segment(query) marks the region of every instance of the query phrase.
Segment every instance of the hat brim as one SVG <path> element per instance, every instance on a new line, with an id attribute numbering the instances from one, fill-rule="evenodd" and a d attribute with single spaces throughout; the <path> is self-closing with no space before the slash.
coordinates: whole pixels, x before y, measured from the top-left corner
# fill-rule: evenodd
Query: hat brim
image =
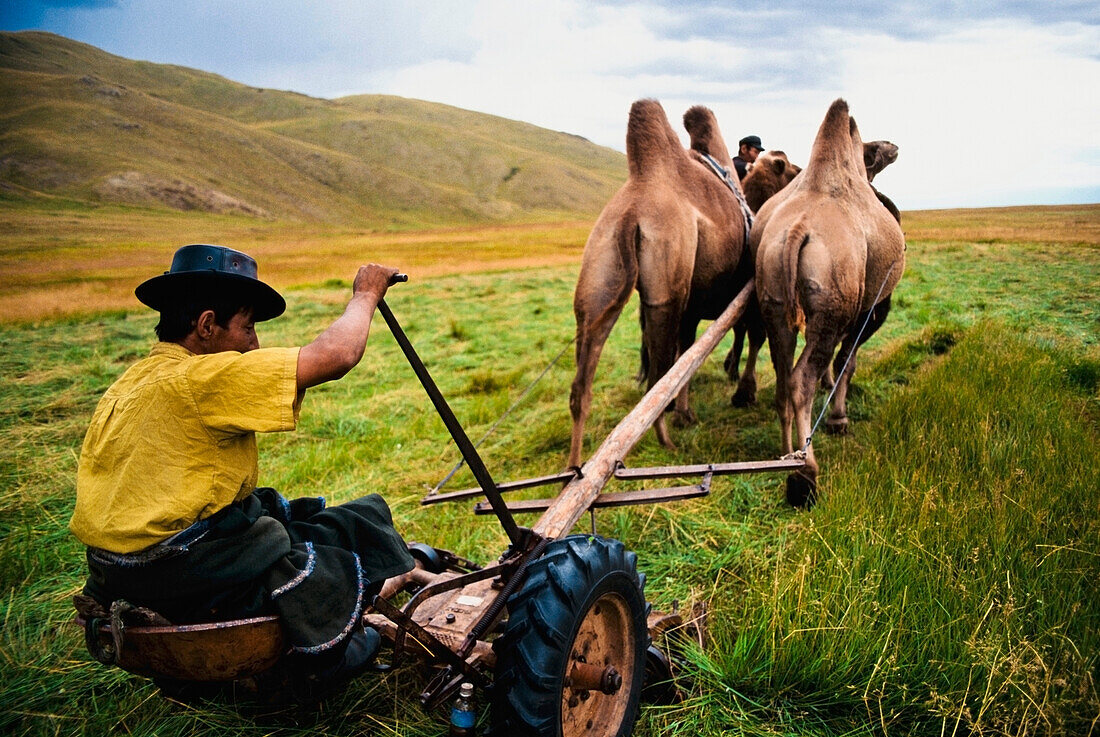
<path id="1" fill-rule="evenodd" d="M 258 322 L 276 318 L 285 311 L 286 304 L 284 298 L 274 289 L 262 281 L 247 276 L 211 271 L 193 271 L 189 272 L 165 273 L 147 280 L 136 288 L 135 294 L 142 303 L 157 311 L 163 311 L 187 297 L 189 293 L 199 288 L 218 285 L 230 292 L 235 291 L 241 294 L 253 311 L 252 319 Z"/>

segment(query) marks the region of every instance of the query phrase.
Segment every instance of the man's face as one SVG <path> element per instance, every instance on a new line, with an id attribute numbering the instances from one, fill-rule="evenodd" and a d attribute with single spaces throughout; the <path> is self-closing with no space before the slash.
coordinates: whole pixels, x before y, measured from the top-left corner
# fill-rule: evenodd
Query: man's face
<path id="1" fill-rule="evenodd" d="M 215 323 L 211 340 L 212 352 L 235 351 L 243 353 L 259 348 L 259 344 L 254 325 L 252 308 L 244 308 L 233 316 L 229 321 L 227 327 L 223 328 Z"/>
<path id="2" fill-rule="evenodd" d="M 747 144 L 741 147 L 741 157 L 746 161 L 750 163 L 755 162 L 758 156 L 762 151 L 762 149 L 758 149 Z"/>

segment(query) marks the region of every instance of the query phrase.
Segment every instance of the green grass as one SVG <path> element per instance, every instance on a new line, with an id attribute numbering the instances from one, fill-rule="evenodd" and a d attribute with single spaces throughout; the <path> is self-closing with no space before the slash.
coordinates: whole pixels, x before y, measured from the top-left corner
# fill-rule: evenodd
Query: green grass
<path id="1" fill-rule="evenodd" d="M 825 732 L 854 724 L 881 725 L 892 734 L 953 732 L 1086 734 L 1100 707 L 1094 681 L 1100 650 L 1100 613 L 1094 605 L 1100 595 L 1100 526 L 1097 522 L 1100 457 L 1096 425 L 1081 421 L 1088 398 L 1067 380 L 1073 356 L 1040 348 L 1001 325 L 983 324 L 970 331 L 946 358 L 928 361 L 905 390 L 896 392 L 878 409 L 870 430 L 844 442 L 828 463 L 828 500 L 812 514 L 794 521 L 788 544 L 768 557 L 739 551 L 728 565 L 741 572 L 735 577 L 716 577 L 712 633 L 719 643 L 704 661 L 706 690 L 682 711 L 704 704 L 728 717 L 723 730 L 737 729 L 737 711 L 758 702 L 782 714 L 798 712 Z"/>
<path id="2" fill-rule="evenodd" d="M 1100 714 L 1096 677 L 1100 670 L 1100 337 L 1096 297 L 1100 252 L 1091 234 L 1066 243 L 1033 236 L 995 243 L 929 215 L 913 219 L 908 266 L 890 318 L 862 353 L 850 404 L 853 436 L 816 438 L 824 499 L 812 512 L 793 511 L 783 503 L 782 477 L 718 478 L 709 497 L 679 504 L 599 512 L 597 528 L 637 551 L 654 607 L 707 605 L 710 640 L 689 658 L 695 680 L 685 704 L 644 709 L 635 735 L 655 735 L 1089 734 Z M 164 699 L 147 681 L 92 663 L 71 618 L 70 598 L 82 586 L 82 549 L 66 532 L 81 437 L 97 398 L 121 371 L 148 350 L 154 315 L 113 312 L 0 327 L 0 621 L 0 732 L 21 734 L 294 735 L 439 735 L 443 714 L 424 714 L 414 698 L 425 683 L 415 667 L 363 678 L 318 709 L 257 713 L 218 702 L 187 706 Z M 293 496 L 324 494 L 335 503 L 371 490 L 384 493 L 404 534 L 486 563 L 507 543 L 493 518 L 472 516 L 468 504 L 421 507 L 418 501 L 460 457 L 380 318 L 362 364 L 342 380 L 309 392 L 298 432 L 261 437 L 261 480 Z M 575 264 L 418 279 L 394 288 L 387 299 L 472 439 L 481 437 L 571 339 Z M 779 452 L 771 368 L 763 358 L 759 406 L 733 410 L 720 362 L 728 337 L 698 374 L 691 390 L 699 425 L 672 429 L 679 450 L 665 450 L 648 433 L 627 459 L 632 466 L 768 458 Z M 568 451 L 569 350 L 481 448 L 498 481 L 560 471 Z M 588 435 L 590 449 L 638 401 L 636 300 L 627 308 L 603 354 Z M 288 293 L 288 316 L 260 326 L 261 342 L 271 345 L 305 343 L 339 314 L 348 289 L 342 272 Z M 1010 230 L 1018 214 L 1005 211 L 993 225 Z M 475 484 L 465 469 L 446 488 Z"/>

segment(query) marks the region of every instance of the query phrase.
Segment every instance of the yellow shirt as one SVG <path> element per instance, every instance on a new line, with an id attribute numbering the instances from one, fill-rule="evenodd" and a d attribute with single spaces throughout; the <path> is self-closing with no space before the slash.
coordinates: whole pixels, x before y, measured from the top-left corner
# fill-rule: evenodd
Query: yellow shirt
<path id="1" fill-rule="evenodd" d="M 176 343 L 157 343 L 146 358 L 128 369 L 108 390 L 98 404 L 85 438 L 78 466 L 76 504 L 69 528 L 84 544 L 118 553 L 133 553 L 160 542 L 250 494 L 256 486 L 258 467 L 255 433 L 294 430 L 298 413 L 296 378 L 298 348 L 278 348 L 196 355 Z"/>

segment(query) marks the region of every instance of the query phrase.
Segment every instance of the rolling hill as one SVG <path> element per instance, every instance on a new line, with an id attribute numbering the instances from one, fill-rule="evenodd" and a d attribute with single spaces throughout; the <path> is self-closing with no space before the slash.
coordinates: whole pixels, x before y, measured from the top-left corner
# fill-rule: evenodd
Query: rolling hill
<path id="1" fill-rule="evenodd" d="M 250 87 L 200 70 L 122 58 L 59 36 L 38 31 L 0 34 L 0 200 L 30 200 L 58 197 L 82 203 L 119 203 L 146 207 L 231 213 L 266 219 L 361 223 L 376 227 L 406 227 L 460 223 L 501 222 L 595 215 L 626 177 L 625 155 L 572 135 L 440 104 L 391 96 L 361 95 L 326 101 L 297 93 Z"/>

